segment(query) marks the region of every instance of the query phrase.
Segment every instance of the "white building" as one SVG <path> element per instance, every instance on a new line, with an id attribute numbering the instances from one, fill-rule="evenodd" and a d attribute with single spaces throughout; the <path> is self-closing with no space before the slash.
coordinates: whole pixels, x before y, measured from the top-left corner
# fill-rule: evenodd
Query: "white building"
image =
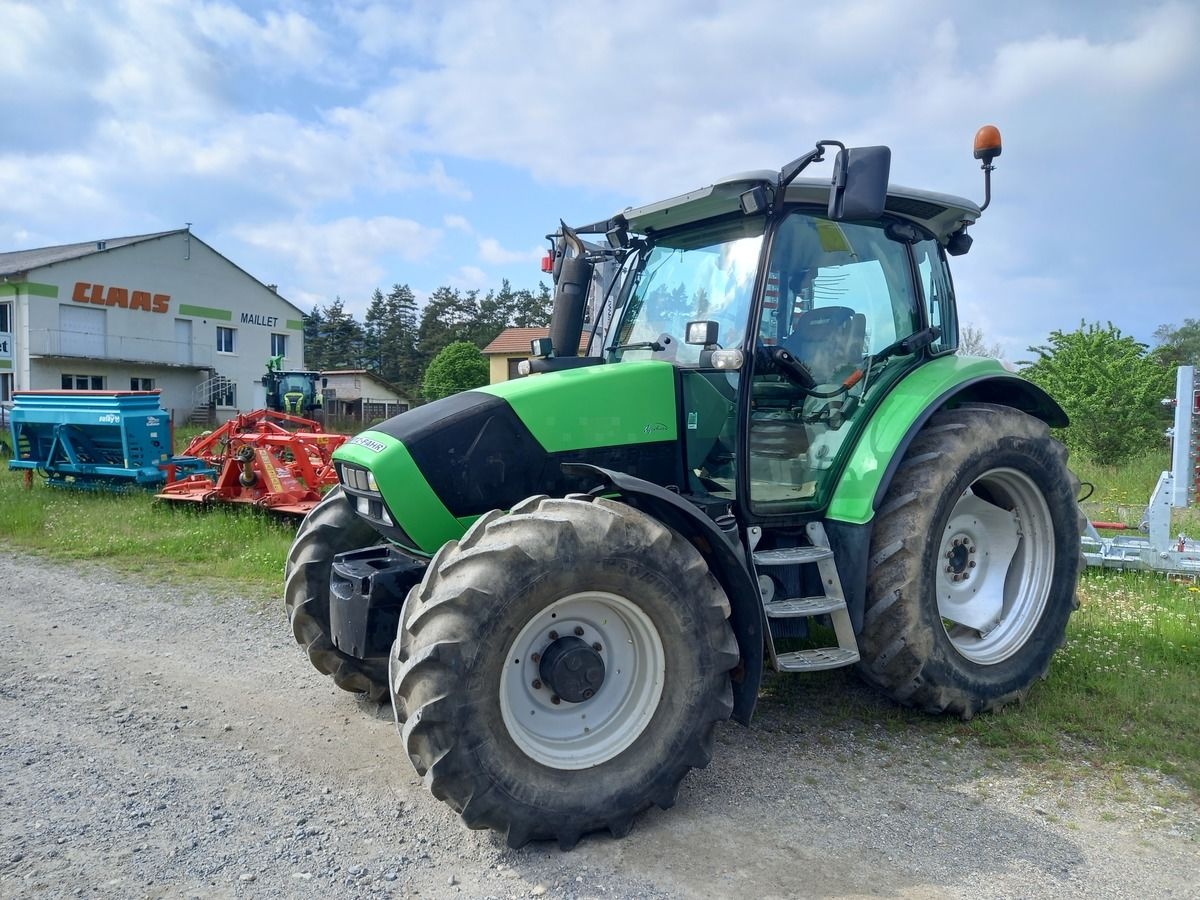
<path id="1" fill-rule="evenodd" d="M 364 369 L 323 370 L 324 414 L 331 419 L 354 420 L 363 424 L 392 417 L 408 410 L 413 405 L 411 399 L 400 392 L 399 388 L 374 373 Z"/>
<path id="2" fill-rule="evenodd" d="M 160 390 L 163 405 L 181 422 L 195 411 L 214 408 L 219 420 L 266 405 L 262 378 L 269 356 L 283 355 L 285 369 L 304 369 L 302 312 L 268 286 L 258 281 L 185 229 L 173 231 L 0 254 L 0 400 L 9 401 L 13 390 L 41 389 Z"/>

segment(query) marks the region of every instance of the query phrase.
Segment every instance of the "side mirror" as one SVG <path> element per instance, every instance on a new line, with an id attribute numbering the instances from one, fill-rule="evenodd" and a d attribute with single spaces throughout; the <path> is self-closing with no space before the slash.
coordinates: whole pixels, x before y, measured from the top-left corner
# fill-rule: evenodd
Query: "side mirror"
<path id="1" fill-rule="evenodd" d="M 829 199 L 828 216 L 834 220 L 873 220 L 882 215 L 886 203 L 890 166 L 891 150 L 885 146 L 840 149 L 835 160 L 833 180 Z"/>

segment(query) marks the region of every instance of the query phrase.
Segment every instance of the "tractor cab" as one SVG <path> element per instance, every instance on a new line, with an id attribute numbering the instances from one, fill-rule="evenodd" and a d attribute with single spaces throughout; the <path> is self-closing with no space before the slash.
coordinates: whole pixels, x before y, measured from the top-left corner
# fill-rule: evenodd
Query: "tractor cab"
<path id="1" fill-rule="evenodd" d="M 684 457 L 682 493 L 723 498 L 757 515 L 802 513 L 826 507 L 856 435 L 882 397 L 921 361 L 956 351 L 957 322 L 946 254 L 964 244 L 966 227 L 977 219 L 981 209 L 970 200 L 894 186 L 874 200 L 873 216 L 852 221 L 832 210 L 828 180 L 795 179 L 780 187 L 781 173 L 762 171 L 735 176 L 703 189 L 555 237 L 566 261 L 622 259 L 606 298 L 589 302 L 596 308 L 587 360 L 563 359 L 542 344 L 528 367 L 534 373 L 587 364 L 667 361 L 677 372 Z M 606 248 L 587 244 L 577 235 L 602 230 L 611 237 Z M 882 176 L 866 173 L 879 185 L 886 184 L 886 159 Z"/>

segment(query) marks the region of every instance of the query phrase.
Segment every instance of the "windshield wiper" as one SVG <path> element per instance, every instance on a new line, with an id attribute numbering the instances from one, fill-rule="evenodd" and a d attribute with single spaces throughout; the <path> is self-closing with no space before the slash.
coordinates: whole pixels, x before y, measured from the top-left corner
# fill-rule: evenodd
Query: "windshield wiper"
<path id="1" fill-rule="evenodd" d="M 657 341 L 644 341 L 633 343 L 614 345 L 606 348 L 606 352 L 640 349 L 648 349 L 658 353 L 666 348 Z"/>

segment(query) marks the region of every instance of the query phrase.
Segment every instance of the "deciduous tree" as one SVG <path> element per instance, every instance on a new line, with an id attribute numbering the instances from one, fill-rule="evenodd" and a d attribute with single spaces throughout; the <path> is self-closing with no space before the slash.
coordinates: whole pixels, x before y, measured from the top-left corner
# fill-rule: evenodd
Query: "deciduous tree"
<path id="1" fill-rule="evenodd" d="M 1021 374 L 1047 390 L 1063 407 L 1072 421 L 1062 435 L 1070 448 L 1100 463 L 1121 464 L 1136 455 L 1163 445 L 1167 414 L 1160 401 L 1173 391 L 1174 375 L 1149 355 L 1147 347 L 1111 324 L 1082 324 L 1073 332 L 1052 331 L 1046 345 L 1028 348 L 1038 359 L 1025 363 Z"/>
<path id="2" fill-rule="evenodd" d="M 958 350 L 959 355 L 985 357 L 999 359 L 1003 357 L 1002 347 L 997 343 L 987 341 L 982 329 L 969 324 L 964 323 L 960 326 Z"/>
<path id="3" fill-rule="evenodd" d="M 488 382 L 488 362 L 476 345 L 465 340 L 448 345 L 432 360 L 425 372 L 422 394 L 426 400 L 436 400 L 472 388 L 483 386 Z"/>

